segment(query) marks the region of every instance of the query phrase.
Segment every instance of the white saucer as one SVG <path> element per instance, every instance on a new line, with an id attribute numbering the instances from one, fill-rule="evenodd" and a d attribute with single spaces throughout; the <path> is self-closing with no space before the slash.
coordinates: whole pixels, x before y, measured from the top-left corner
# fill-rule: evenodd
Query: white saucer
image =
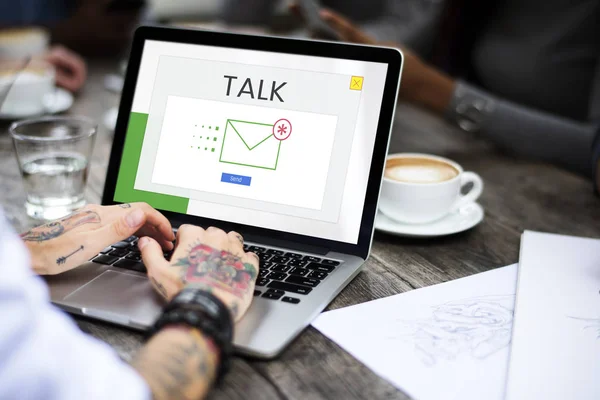
<path id="1" fill-rule="evenodd" d="M 115 107 L 110 109 L 104 114 L 103 118 L 103 122 L 104 126 L 107 130 L 111 132 L 115 130 L 118 116 L 118 109 L 119 108 Z"/>
<path id="2" fill-rule="evenodd" d="M 484 209 L 477 203 L 472 203 L 462 207 L 456 211 L 439 220 L 426 224 L 407 224 L 395 221 L 378 211 L 375 221 L 375 229 L 393 235 L 408 237 L 420 237 L 424 238 L 441 236 L 455 234 L 472 228 L 480 223 L 484 217 Z"/>
<path id="3" fill-rule="evenodd" d="M 66 111 L 73 105 L 74 99 L 73 95 L 68 91 L 62 88 L 56 88 L 54 92 L 44 96 L 43 102 L 45 110 L 42 114 L 54 114 Z M 39 113 L 21 112 L 12 112 L 8 113 L 4 112 L 0 112 L 0 119 L 5 120 L 13 120 L 26 118 L 40 115 Z"/>

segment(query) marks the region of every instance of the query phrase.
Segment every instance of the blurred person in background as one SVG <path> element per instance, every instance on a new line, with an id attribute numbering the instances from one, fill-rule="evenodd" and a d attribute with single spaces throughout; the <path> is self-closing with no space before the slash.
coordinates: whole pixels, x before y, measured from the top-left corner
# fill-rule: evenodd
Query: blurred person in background
<path id="1" fill-rule="evenodd" d="M 56 85 L 72 92 L 78 92 L 83 86 L 87 77 L 87 67 L 83 58 L 76 53 L 61 45 L 54 45 L 48 49 L 48 35 L 45 30 L 38 28 L 0 28 L 0 65 L 11 65 L 4 71 L 10 71 L 15 67 L 14 73 L 18 74 L 21 69 L 25 69 L 37 60 L 43 60 L 54 67 Z M 0 108 L 6 94 L 4 85 L 0 90 Z"/>
<path id="2" fill-rule="evenodd" d="M 25 0 L 11 1 L 5 0 L 0 3 L 0 28 L 31 26 L 41 26 L 47 28 L 51 33 L 52 42 L 59 43 L 84 55 L 117 55 L 126 48 L 129 44 L 132 33 L 138 21 L 139 15 L 145 4 L 145 0 Z"/>
<path id="3" fill-rule="evenodd" d="M 354 21 L 360 29 L 378 41 L 390 41 L 403 43 L 422 54 L 426 54 L 431 47 L 434 35 L 434 28 L 442 8 L 442 2 L 438 0 L 323 0 L 316 3 L 347 17 Z M 293 1 L 281 0 L 224 0 L 223 19 L 230 24 L 255 25 L 268 26 L 278 12 L 285 13 L 288 5 Z"/>
<path id="4" fill-rule="evenodd" d="M 60 45 L 54 45 L 42 58 L 55 67 L 56 75 L 55 77 L 57 85 L 66 89 L 72 92 L 76 92 L 80 90 L 85 83 L 87 76 L 87 67 L 85 62 L 79 55 Z"/>
<path id="5" fill-rule="evenodd" d="M 600 125 L 600 2 L 589 0 L 549 0 L 542 6 L 534 0 L 503 0 L 482 2 L 473 0 L 447 0 L 442 5 L 442 10 L 431 28 L 433 35 L 430 50 L 415 52 L 408 42 L 393 42 L 371 34 L 349 18 L 329 9 L 321 10 L 321 16 L 345 41 L 373 45 L 389 45 L 403 49 L 405 60 L 399 98 L 425 108 L 447 119 L 465 131 L 487 138 L 508 152 L 553 163 L 588 176 L 596 171 L 596 164 L 590 169 L 591 148 Z"/>

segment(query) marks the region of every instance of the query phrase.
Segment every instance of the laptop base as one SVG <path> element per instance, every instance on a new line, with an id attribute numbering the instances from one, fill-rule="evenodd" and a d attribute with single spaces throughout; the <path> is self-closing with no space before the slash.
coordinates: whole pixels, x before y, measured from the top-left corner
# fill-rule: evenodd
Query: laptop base
<path id="1" fill-rule="evenodd" d="M 52 302 L 60 308 L 72 314 L 85 316 L 137 330 L 144 331 L 150 328 L 152 324 L 162 311 L 165 302 L 157 295 L 144 274 L 132 271 L 124 271 L 118 268 L 88 262 L 77 268 L 58 276 L 50 276 L 45 278 L 49 286 Z M 256 296 L 244 317 L 236 324 L 234 342 L 237 353 L 267 360 L 276 357 L 338 294 L 360 271 L 363 261 L 356 257 L 337 254 L 329 255 L 344 262 L 308 295 L 302 297 L 301 302 L 293 304 Z M 265 293 L 269 288 L 256 286 L 256 290 Z"/>

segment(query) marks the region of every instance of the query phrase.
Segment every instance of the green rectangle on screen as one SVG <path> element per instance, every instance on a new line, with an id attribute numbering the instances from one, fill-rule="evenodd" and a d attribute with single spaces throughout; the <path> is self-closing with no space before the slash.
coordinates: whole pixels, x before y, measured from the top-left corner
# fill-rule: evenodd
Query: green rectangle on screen
<path id="1" fill-rule="evenodd" d="M 157 209 L 176 212 L 186 214 L 188 209 L 189 199 L 187 198 L 162 194 L 134 189 L 145 132 L 148 118 L 148 114 L 138 113 L 131 113 L 124 145 L 122 158 L 119 170 L 114 197 L 115 201 L 124 203 L 135 202 L 145 202 Z"/>

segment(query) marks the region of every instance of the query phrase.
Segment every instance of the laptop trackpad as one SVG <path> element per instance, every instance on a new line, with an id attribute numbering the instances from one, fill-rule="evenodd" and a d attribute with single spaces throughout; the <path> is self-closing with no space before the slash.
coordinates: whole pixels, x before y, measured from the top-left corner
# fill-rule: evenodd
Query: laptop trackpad
<path id="1" fill-rule="evenodd" d="M 163 303 L 159 296 L 155 293 L 147 278 L 135 275 L 113 271 L 107 271 L 67 296 L 62 302 L 71 306 L 80 307 L 85 314 L 102 319 L 108 319 L 113 322 L 125 324 L 129 322 L 147 327 L 151 325 L 161 312 Z"/>

